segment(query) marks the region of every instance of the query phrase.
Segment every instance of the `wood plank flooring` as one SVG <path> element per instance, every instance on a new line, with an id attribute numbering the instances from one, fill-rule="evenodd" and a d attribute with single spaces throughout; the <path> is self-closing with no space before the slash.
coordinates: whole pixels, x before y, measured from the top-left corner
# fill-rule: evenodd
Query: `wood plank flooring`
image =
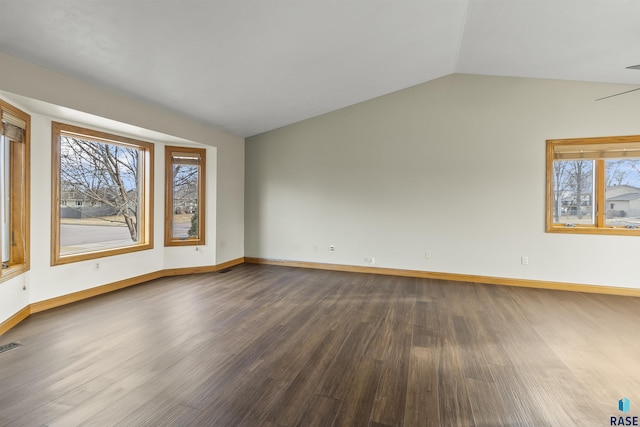
<path id="1" fill-rule="evenodd" d="M 632 298 L 409 278 L 246 264 L 227 272 L 161 279 L 34 315 L 0 338 L 0 345 L 15 341 L 24 345 L 0 355 L 0 426 L 188 426 L 562 426 L 610 426 L 610 416 L 619 416 L 617 401 L 624 396 L 631 400 L 632 410 L 625 415 L 640 415 L 640 346 L 640 299 Z"/>

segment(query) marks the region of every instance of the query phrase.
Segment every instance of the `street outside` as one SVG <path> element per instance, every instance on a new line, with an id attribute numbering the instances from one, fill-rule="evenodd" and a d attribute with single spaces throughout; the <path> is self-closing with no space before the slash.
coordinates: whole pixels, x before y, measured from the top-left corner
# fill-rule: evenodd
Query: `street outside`
<path id="1" fill-rule="evenodd" d="M 111 219 L 100 218 L 90 219 L 65 219 L 61 220 L 60 229 L 60 240 L 61 252 L 64 254 L 69 254 L 91 250 L 99 250 L 130 245 L 132 242 L 128 227 Z M 187 236 L 189 228 L 191 227 L 191 215 L 176 215 L 175 221 L 173 225 L 173 235 L 176 237 Z"/>
<path id="2" fill-rule="evenodd" d="M 606 226 L 615 227 L 636 227 L 640 226 L 640 218 L 636 217 L 606 217 L 605 222 Z M 591 215 L 585 215 L 581 218 L 575 215 L 567 216 L 569 215 L 561 215 L 560 220 L 555 222 L 563 224 L 594 224 L 594 220 L 595 221 Z"/>
<path id="3" fill-rule="evenodd" d="M 60 224 L 60 245 L 64 247 L 88 244 L 101 243 L 107 243 L 110 241 L 118 241 L 127 240 L 131 241 L 129 230 L 126 226 L 110 226 L 90 225 L 68 224 Z"/>

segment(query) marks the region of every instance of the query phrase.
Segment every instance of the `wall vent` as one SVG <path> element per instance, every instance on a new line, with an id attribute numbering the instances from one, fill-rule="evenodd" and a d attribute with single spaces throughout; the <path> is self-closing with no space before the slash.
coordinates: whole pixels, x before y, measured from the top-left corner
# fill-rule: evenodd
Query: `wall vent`
<path id="1" fill-rule="evenodd" d="M 0 353 L 3 353 L 16 348 L 22 346 L 22 344 L 14 342 L 12 343 L 7 344 L 3 345 L 0 345 Z"/>

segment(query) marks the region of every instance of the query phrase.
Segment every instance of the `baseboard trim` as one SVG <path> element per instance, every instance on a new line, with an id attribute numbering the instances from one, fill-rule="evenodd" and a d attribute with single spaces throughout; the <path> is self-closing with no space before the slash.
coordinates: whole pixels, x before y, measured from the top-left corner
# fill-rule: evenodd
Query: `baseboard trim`
<path id="1" fill-rule="evenodd" d="M 172 276 L 215 272 L 245 263 L 283 266 L 338 271 L 422 278 L 521 287 L 624 296 L 640 297 L 640 289 L 627 288 L 545 281 L 450 273 L 349 265 L 307 262 L 248 257 L 242 257 L 215 265 L 166 269 L 130 278 L 93 288 L 45 300 L 28 305 L 0 324 L 0 336 L 17 325 L 31 314 L 40 312 L 146 282 L 159 278 Z"/>
<path id="2" fill-rule="evenodd" d="M 214 272 L 245 263 L 245 258 L 242 257 L 216 265 L 165 269 L 141 275 L 77 292 L 56 297 L 31 304 L 0 324 L 0 336 L 28 317 L 29 315 L 76 302 L 121 289 L 147 282 L 158 278 L 181 275 L 205 273 Z"/>
<path id="3" fill-rule="evenodd" d="M 207 266 L 189 267 L 168 269 L 162 270 L 163 276 L 171 276 L 182 275 L 195 274 L 215 272 L 218 271 L 233 267 L 234 266 L 242 264 L 245 262 L 245 258 L 241 257 L 227 262 L 211 266 Z"/>
<path id="4" fill-rule="evenodd" d="M 594 285 L 578 284 L 571 283 L 509 278 L 486 276 L 413 270 L 333 264 L 307 262 L 283 260 L 260 258 L 245 257 L 245 263 L 276 265 L 315 269 L 399 276 L 477 283 L 521 287 L 579 292 L 611 295 L 640 297 L 640 289 Z"/>
<path id="5" fill-rule="evenodd" d="M 58 307 L 76 302 L 100 295 L 142 283 L 162 277 L 162 271 L 159 271 L 130 278 L 104 285 L 56 297 L 31 304 L 31 313 L 36 313 Z"/>
<path id="6" fill-rule="evenodd" d="M 31 314 L 30 307 L 28 306 L 19 311 L 15 314 L 0 324 L 0 336 L 2 335 L 25 319 Z"/>

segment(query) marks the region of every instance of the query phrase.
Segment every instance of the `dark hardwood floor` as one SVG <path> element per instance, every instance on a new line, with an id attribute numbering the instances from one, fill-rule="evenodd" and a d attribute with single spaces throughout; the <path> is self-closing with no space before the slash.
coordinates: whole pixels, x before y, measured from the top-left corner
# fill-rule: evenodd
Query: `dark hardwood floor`
<path id="1" fill-rule="evenodd" d="M 0 355 L 0 426 L 75 426 L 79 425 L 310 426 L 606 426 L 612 416 L 640 414 L 634 405 L 640 405 L 640 299 L 634 298 L 269 266 L 241 265 L 224 274 L 216 273 L 162 279 L 34 315 L 0 338 L 0 345 L 16 341 L 24 345 Z M 618 398 L 629 397 L 632 410 L 624 415 L 617 410 Z"/>

